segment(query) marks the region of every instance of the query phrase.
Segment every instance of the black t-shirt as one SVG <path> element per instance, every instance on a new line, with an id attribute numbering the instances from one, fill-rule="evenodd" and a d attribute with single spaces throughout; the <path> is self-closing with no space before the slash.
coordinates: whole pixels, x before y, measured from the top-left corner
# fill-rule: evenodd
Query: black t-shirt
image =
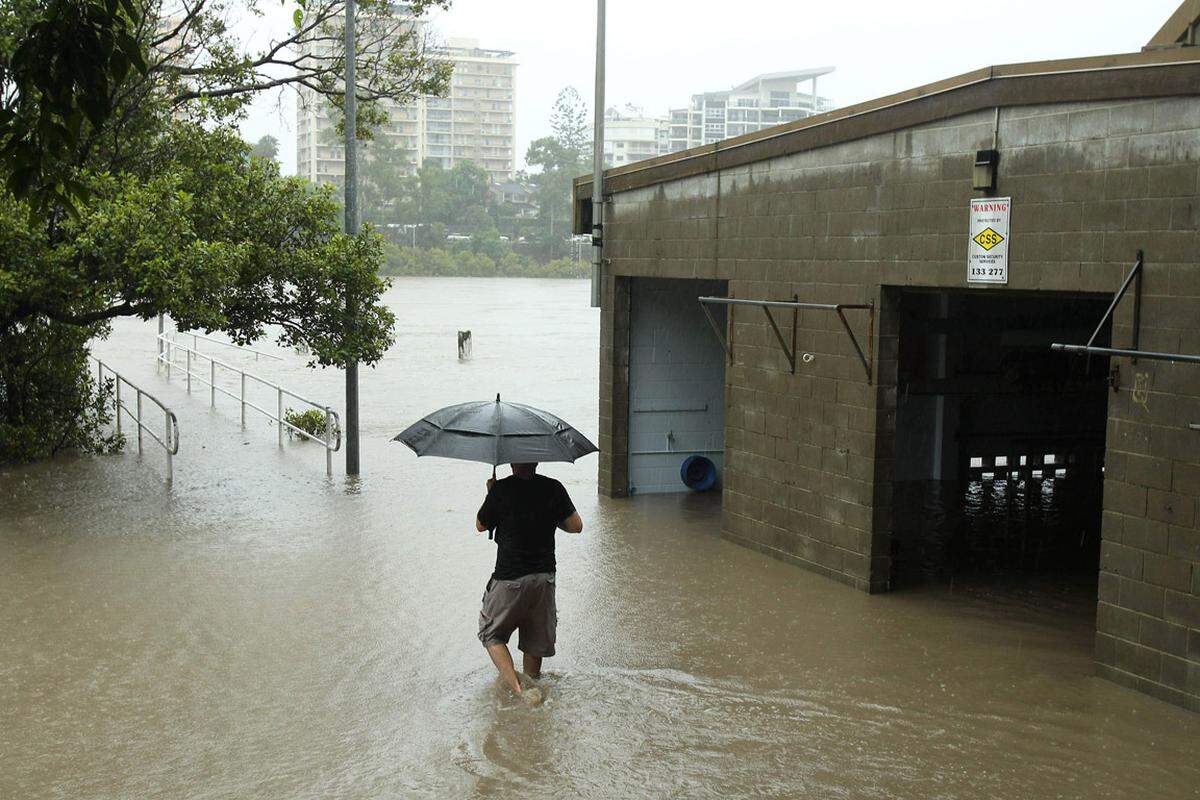
<path id="1" fill-rule="evenodd" d="M 476 516 L 488 529 L 495 528 L 497 555 L 495 570 L 492 577 L 498 580 L 512 580 L 528 574 L 555 571 L 555 534 L 557 526 L 576 511 L 564 486 L 555 479 L 536 474 L 528 480 L 512 476 L 496 481 Z"/>

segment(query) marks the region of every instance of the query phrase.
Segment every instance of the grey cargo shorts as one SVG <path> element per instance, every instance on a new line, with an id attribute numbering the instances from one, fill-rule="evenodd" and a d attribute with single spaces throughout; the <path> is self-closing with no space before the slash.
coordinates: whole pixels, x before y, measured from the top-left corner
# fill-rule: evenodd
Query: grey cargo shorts
<path id="1" fill-rule="evenodd" d="M 518 648 L 526 654 L 537 657 L 549 657 L 555 654 L 557 614 L 555 599 L 555 573 L 534 573 L 512 580 L 489 579 L 482 601 L 478 637 L 484 646 L 496 644 L 507 644 L 513 631 L 519 631 Z"/>

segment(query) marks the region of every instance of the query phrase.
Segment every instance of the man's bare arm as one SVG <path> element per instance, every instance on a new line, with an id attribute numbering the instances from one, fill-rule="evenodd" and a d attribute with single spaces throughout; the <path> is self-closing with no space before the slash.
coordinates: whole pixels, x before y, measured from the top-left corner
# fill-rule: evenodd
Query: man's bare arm
<path id="1" fill-rule="evenodd" d="M 489 529 L 477 516 L 476 523 L 477 532 L 481 533 Z M 489 494 L 496 481 L 494 478 L 488 478 L 485 484 L 487 491 Z"/>
<path id="2" fill-rule="evenodd" d="M 559 523 L 558 527 L 566 532 L 576 534 L 581 533 L 583 529 L 583 522 L 578 512 L 574 512 L 566 519 Z"/>

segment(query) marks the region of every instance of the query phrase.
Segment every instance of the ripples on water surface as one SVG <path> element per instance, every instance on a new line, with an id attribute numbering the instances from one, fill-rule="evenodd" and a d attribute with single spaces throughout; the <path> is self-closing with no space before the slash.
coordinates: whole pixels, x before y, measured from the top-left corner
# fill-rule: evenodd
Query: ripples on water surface
<path id="1" fill-rule="evenodd" d="M 478 603 L 495 551 L 470 525 L 487 471 L 476 465 L 422 459 L 386 441 L 406 423 L 437 406 L 496 393 L 552 409 L 595 434 L 598 316 L 587 308 L 587 283 L 413 279 L 400 282 L 390 295 L 399 316 L 398 345 L 377 369 L 363 371 L 363 481 L 325 480 L 320 451 L 296 442 L 276 451 L 273 430 L 258 420 L 239 431 L 236 408 L 166 383 L 153 369 L 153 332 L 139 323 L 124 324 L 97 350 L 178 409 L 184 436 L 172 492 L 162 488 L 160 455 L 65 460 L 0 472 L 0 798 L 23 798 L 694 797 L 1197 797 L 1200 718 L 1091 677 L 1092 602 L 1069 588 L 981 585 L 870 597 L 723 541 L 713 498 L 668 495 L 613 502 L 595 497 L 595 458 L 545 470 L 565 481 L 589 525 L 583 536 L 559 538 L 560 655 L 548 661 L 549 700 L 539 709 L 516 704 L 501 692 L 474 635 Z M 320 399 L 341 397 L 340 373 L 307 373 L 295 358 L 248 365 Z M 474 360 L 457 364 L 455 330 L 474 330 Z"/>

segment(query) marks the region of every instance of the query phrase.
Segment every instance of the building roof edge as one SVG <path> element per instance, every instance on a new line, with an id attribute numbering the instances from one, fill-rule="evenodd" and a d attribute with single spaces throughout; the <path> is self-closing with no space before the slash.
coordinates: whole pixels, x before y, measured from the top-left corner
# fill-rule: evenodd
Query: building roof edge
<path id="1" fill-rule="evenodd" d="M 1183 0 L 1180 6 L 1168 19 L 1148 43 L 1146 47 L 1171 46 L 1186 38 L 1188 34 L 1200 21 L 1200 0 Z"/>
<path id="2" fill-rule="evenodd" d="M 717 160 L 734 161 L 740 164 L 763 160 L 799 150 L 828 145 L 882 132 L 873 125 L 848 125 L 855 120 L 881 115 L 890 110 L 943 96 L 1020 79 L 1054 83 L 1050 88 L 1057 98 L 1040 102 L 1070 102 L 1089 98 L 1063 91 L 1063 80 L 1075 76 L 1079 81 L 1091 74 L 1188 66 L 1200 67 L 1200 48 L 1175 48 L 1141 52 L 991 66 L 867 101 L 729 139 L 606 170 L 605 179 L 621 191 L 659 183 L 718 168 Z M 1028 95 L 1015 101 L 981 92 L 979 108 L 1029 104 Z M 952 104 L 942 103 L 937 111 L 929 115 L 930 120 L 970 112 L 970 108 L 955 108 L 952 114 L 946 113 Z M 786 139 L 822 139 L 819 144 L 786 146 Z M 822 137 L 809 136 L 815 129 L 836 127 L 840 124 L 841 130 Z M 580 188 L 592 184 L 592 175 L 584 175 L 574 180 L 577 196 Z M 1200 80 L 1193 91 L 1176 93 L 1200 94 Z M 894 125 L 891 130 L 919 123 L 911 122 L 906 125 Z"/>
<path id="3" fill-rule="evenodd" d="M 835 66 L 820 67 L 759 74 L 733 87 L 729 90 L 720 90 L 726 93 L 747 90 L 755 84 L 763 81 L 793 78 L 798 82 L 826 75 L 835 71 Z M 721 92 L 712 92 L 704 94 L 716 94 Z"/>

